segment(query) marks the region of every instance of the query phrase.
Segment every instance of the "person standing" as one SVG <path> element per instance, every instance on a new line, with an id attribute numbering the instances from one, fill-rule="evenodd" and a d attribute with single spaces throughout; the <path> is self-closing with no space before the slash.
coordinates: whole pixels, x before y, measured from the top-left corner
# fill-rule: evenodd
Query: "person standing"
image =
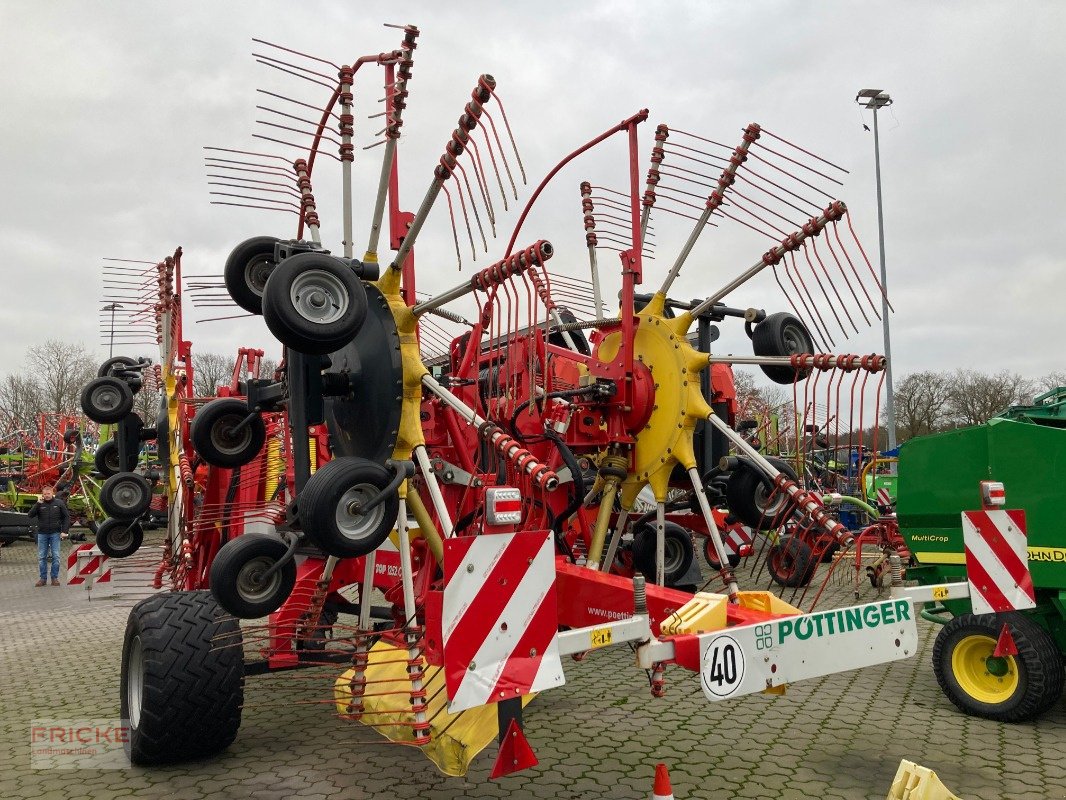
<path id="1" fill-rule="evenodd" d="M 70 526 L 70 516 L 65 502 L 55 496 L 54 487 L 47 486 L 42 489 L 41 499 L 28 511 L 28 517 L 37 519 L 38 531 L 37 535 L 39 568 L 39 579 L 34 586 L 41 587 L 47 585 L 47 559 L 51 554 L 51 584 L 59 587 L 60 549 L 61 536 L 67 532 Z"/>

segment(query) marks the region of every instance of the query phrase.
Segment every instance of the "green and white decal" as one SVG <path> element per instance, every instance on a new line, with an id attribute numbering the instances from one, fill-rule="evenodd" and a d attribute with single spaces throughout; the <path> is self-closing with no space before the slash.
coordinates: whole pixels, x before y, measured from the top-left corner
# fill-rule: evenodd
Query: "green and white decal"
<path id="1" fill-rule="evenodd" d="M 917 634 L 912 603 L 905 598 L 878 602 L 778 619 L 766 623 L 735 627 L 719 632 L 701 636 L 701 684 L 707 699 L 716 701 L 761 691 L 805 679 L 837 673 L 902 659 L 913 655 L 917 648 Z"/>

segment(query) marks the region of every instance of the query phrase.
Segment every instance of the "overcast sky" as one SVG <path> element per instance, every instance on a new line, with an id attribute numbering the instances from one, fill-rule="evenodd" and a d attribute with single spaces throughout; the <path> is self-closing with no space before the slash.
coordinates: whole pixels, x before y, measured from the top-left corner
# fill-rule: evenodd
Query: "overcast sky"
<path id="1" fill-rule="evenodd" d="M 48 336 L 87 345 L 103 359 L 108 352 L 98 333 L 103 257 L 158 260 L 181 244 L 190 274 L 218 273 L 232 245 L 253 235 L 293 236 L 294 216 L 209 205 L 202 147 L 212 145 L 267 150 L 253 138 L 257 86 L 322 103 L 321 95 L 253 62 L 253 35 L 343 62 L 396 47 L 401 36 L 380 23 L 414 23 L 421 28 L 401 149 L 401 205 L 417 209 L 441 150 L 479 73 L 494 74 L 533 185 L 569 151 L 644 106 L 652 111 L 640 142 L 645 157 L 658 121 L 734 144 L 745 124 L 755 121 L 852 170 L 842 191 L 871 259 L 878 250 L 872 139 L 853 97 L 861 87 L 883 88 L 896 103 L 880 115 L 886 242 L 895 371 L 1007 368 L 1034 377 L 1066 368 L 1060 349 L 1066 282 L 1062 77 L 1066 72 L 1066 5 L 1056 2 L 553 2 L 397 3 L 353 2 L 56 2 L 0 1 L 0 243 L 0 272 L 5 282 L 0 374 L 23 368 L 26 347 Z M 564 171 L 524 228 L 518 244 L 549 237 L 557 246 L 553 270 L 588 273 L 576 186 L 583 178 L 625 188 L 624 152 L 619 141 Z M 766 244 L 722 227 L 703 236 L 676 289 L 682 298 L 706 295 L 756 260 Z M 459 280 L 445 206 L 436 209 L 418 246 L 420 289 L 444 288 Z M 258 320 L 192 326 L 190 336 L 199 350 L 230 353 L 243 344 L 279 350 Z M 356 251 L 361 252 L 380 151 L 357 149 Z M 369 70 L 356 86 L 356 138 L 359 146 L 373 141 L 381 75 Z M 339 199 L 333 165 L 324 165 L 316 189 L 327 243 L 339 248 Z M 655 262 L 646 264 L 647 283 L 656 286 L 688 229 L 664 223 Z M 772 281 L 760 279 L 729 296 L 733 305 L 787 309 Z M 838 350 L 882 352 L 879 327 L 838 346 Z M 746 349 L 736 326 L 723 325 L 723 351 Z M 504 236 L 476 266 L 501 256 Z"/>

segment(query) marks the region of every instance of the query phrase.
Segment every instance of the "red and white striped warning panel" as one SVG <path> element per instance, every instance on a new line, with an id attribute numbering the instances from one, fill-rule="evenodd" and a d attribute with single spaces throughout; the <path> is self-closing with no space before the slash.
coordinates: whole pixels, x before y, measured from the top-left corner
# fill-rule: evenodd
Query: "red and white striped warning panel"
<path id="1" fill-rule="evenodd" d="M 966 557 L 967 578 L 970 585 L 973 613 L 978 614 L 1035 608 L 1035 594 L 1028 563 L 1025 511 L 1019 510 L 984 510 L 962 512 L 962 520 Z"/>
<path id="2" fill-rule="evenodd" d="M 444 541 L 444 569 L 445 581 L 442 622 L 444 669 L 451 713 L 560 686 L 565 682 L 557 641 L 557 612 L 555 578 L 555 549 L 550 532 L 541 531 L 452 538 Z"/>
<path id="3" fill-rule="evenodd" d="M 734 523 L 721 531 L 723 537 L 723 541 L 726 547 L 727 553 L 741 554 L 744 547 L 752 544 L 754 538 L 750 528 L 739 523 Z"/>
<path id="4" fill-rule="evenodd" d="M 69 552 L 67 562 L 67 584 L 84 584 L 88 578 L 98 582 L 109 582 L 111 578 L 111 568 L 108 557 L 92 544 L 82 544 Z"/>
<path id="5" fill-rule="evenodd" d="M 876 495 L 876 500 L 877 504 L 883 507 L 890 507 L 892 504 L 892 499 L 889 491 L 886 487 L 877 488 Z"/>

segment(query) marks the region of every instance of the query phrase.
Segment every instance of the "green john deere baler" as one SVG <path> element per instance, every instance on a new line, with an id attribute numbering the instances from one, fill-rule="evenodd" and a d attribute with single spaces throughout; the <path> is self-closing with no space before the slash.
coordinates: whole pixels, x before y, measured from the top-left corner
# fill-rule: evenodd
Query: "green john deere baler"
<path id="1" fill-rule="evenodd" d="M 1066 387 L 1038 396 L 1030 406 L 1014 406 L 982 425 L 913 439 L 900 448 L 897 514 L 901 532 L 916 562 L 906 572 L 907 579 L 929 586 L 967 579 L 961 513 L 981 509 L 980 480 L 1004 483 L 1007 508 L 1025 510 L 1030 566 L 1038 606 L 1033 611 L 974 615 L 968 599 L 946 601 L 922 613 L 925 618 L 945 623 L 934 645 L 934 668 L 943 691 L 962 711 L 1007 722 L 1033 718 L 1057 703 L 1063 688 L 1063 654 L 1066 650 Z M 1008 627 L 1016 654 L 996 651 L 1005 623 Z"/>

